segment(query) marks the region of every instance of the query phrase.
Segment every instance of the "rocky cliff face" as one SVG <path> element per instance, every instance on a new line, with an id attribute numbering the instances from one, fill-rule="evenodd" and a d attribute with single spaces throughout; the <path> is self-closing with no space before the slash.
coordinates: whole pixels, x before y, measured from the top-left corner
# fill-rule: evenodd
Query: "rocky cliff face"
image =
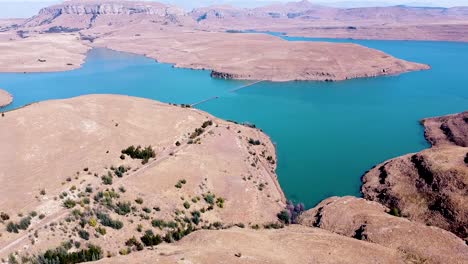
<path id="1" fill-rule="evenodd" d="M 363 176 L 362 193 L 366 199 L 377 201 L 391 208 L 395 213 L 416 221 L 443 228 L 452 232 L 466 240 L 468 236 L 468 165 L 467 160 L 468 154 L 467 141 L 468 119 L 468 112 L 455 115 L 427 119 L 423 122 L 426 128 L 426 137 L 433 144 L 432 148 L 419 153 L 406 155 L 386 162 L 379 165 Z"/>
<path id="2" fill-rule="evenodd" d="M 128 23 L 144 20 L 169 24 L 182 24 L 188 21 L 187 19 L 191 20 L 185 13 L 184 9 L 153 2 L 108 1 L 70 1 L 61 4 L 43 8 L 38 15 L 26 21 L 22 26 L 29 27 L 41 27 L 45 29 L 55 26 L 59 27 L 79 30 L 95 26 Z"/>

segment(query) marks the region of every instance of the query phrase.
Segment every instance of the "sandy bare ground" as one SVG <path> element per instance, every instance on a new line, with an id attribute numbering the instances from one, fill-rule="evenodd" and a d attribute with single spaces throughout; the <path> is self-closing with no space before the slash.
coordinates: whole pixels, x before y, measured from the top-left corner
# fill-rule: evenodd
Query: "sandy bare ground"
<path id="1" fill-rule="evenodd" d="M 11 94 L 4 90 L 0 89 L 0 108 L 3 107 L 7 106 L 12 103 L 13 99 L 13 96 Z"/>
<path id="2" fill-rule="evenodd" d="M 267 158 L 276 159 L 274 148 L 268 137 L 258 130 L 222 121 L 200 111 L 163 104 L 150 100 L 120 96 L 93 95 L 58 101 L 41 102 L 7 113 L 1 119 L 0 138 L 2 142 L 0 173 L 0 192 L 9 199 L 0 200 L 0 211 L 8 214 L 12 221 L 20 221 L 19 213 L 26 215 L 32 211 L 45 215 L 45 219 L 34 218 L 29 232 L 22 231 L 18 234 L 8 233 L 2 228 L 0 240 L 0 256 L 4 257 L 14 251 L 24 252 L 36 252 L 57 246 L 70 236 L 75 237 L 72 225 L 63 220 L 71 213 L 62 206 L 64 191 L 73 199 L 80 201 L 86 186 L 92 187 L 94 194 L 109 188 L 125 187 L 126 192 L 119 195 L 121 202 L 142 198 L 144 202 L 140 207 L 159 208 L 148 214 L 148 219 L 141 219 L 140 213 L 123 217 L 111 212 L 114 217 L 124 222 L 125 228 L 119 231 L 108 229 L 107 235 L 91 239 L 116 255 L 140 223 L 146 229 L 151 228 L 151 219 L 156 218 L 172 220 L 176 210 L 184 211 L 201 210 L 206 202 L 194 199 L 210 192 L 225 201 L 224 206 L 204 213 L 202 218 L 205 223 L 218 221 L 227 224 L 243 223 L 247 226 L 275 221 L 277 212 L 284 206 L 284 196 L 277 182 L 274 165 Z M 156 151 L 156 157 L 143 166 L 140 161 L 120 158 L 120 151 L 131 145 L 153 146 Z M 122 165 L 132 167 L 122 178 L 114 177 L 113 185 L 108 186 L 103 185 L 100 177 L 108 172 L 111 166 L 117 167 Z M 208 120 L 215 122 L 192 144 L 188 144 L 190 134 Z M 263 143 L 256 147 L 247 142 L 251 138 L 258 139 Z M 181 179 L 186 181 L 182 188 L 174 187 Z M 182 204 L 186 201 L 190 203 L 190 210 L 186 210 Z M 52 223 L 61 223 L 53 232 Z M 31 251 L 31 240 L 35 240 L 33 250 Z M 39 237 L 30 236 L 37 231 Z M 88 232 L 96 232 L 90 226 Z M 93 202 L 91 207 L 100 206 Z"/>
<path id="3" fill-rule="evenodd" d="M 215 231 L 199 231 L 189 236 L 180 242 L 172 245 L 162 245 L 152 251 L 137 252 L 130 255 L 102 260 L 96 263 L 205 263 L 268 263 L 272 264 L 289 263 L 403 263 L 406 257 L 396 250 L 383 247 L 378 245 L 340 236 L 320 229 L 297 226 L 293 226 L 278 230 L 262 230 L 258 231 L 235 228 L 229 230 Z"/>
<path id="4" fill-rule="evenodd" d="M 35 34 L 23 39 L 10 33 L 0 33 L 0 48 L 2 51 L 2 57 L 0 60 L 0 72 L 42 72 L 65 71 L 79 68 L 84 62 L 86 54 L 90 47 L 82 43 L 78 34 Z"/>

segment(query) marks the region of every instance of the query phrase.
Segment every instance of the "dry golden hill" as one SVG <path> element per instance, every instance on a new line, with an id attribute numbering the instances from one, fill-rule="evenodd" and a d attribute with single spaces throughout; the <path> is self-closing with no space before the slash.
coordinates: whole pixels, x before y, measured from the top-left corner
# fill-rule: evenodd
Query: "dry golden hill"
<path id="1" fill-rule="evenodd" d="M 275 150 L 268 137 L 259 130 L 217 119 L 210 115 L 194 109 L 164 104 L 149 100 L 115 95 L 93 95 L 64 100 L 41 102 L 7 113 L 0 119 L 0 138 L 2 147 L 0 151 L 0 192 L 5 199 L 0 199 L 0 212 L 2 216 L 0 227 L 0 257 L 5 257 L 11 252 L 34 253 L 60 245 L 63 241 L 74 240 L 98 244 L 113 254 L 125 247 L 125 241 L 133 236 L 142 236 L 137 230 L 144 231 L 152 228 L 163 236 L 169 230 L 208 227 L 218 228 L 235 224 L 248 226 L 276 221 L 276 215 L 284 206 L 284 196 L 277 182 L 275 171 Z"/>

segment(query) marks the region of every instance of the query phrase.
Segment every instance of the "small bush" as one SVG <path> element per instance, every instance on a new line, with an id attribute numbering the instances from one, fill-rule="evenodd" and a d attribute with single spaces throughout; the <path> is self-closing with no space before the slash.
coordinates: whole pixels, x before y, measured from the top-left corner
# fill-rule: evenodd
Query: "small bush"
<path id="1" fill-rule="evenodd" d="M 120 215 L 126 215 L 130 213 L 131 211 L 131 206 L 130 202 L 118 202 L 116 205 L 115 212 Z"/>
<path id="2" fill-rule="evenodd" d="M 70 209 L 75 207 L 76 206 L 76 202 L 75 201 L 70 199 L 66 199 L 63 203 L 63 206 L 66 208 Z"/>
<path id="3" fill-rule="evenodd" d="M 203 196 L 205 197 L 203 197 L 206 203 L 211 204 L 209 205 L 214 205 L 215 201 L 215 195 L 210 193 L 205 195 Z"/>
<path id="4" fill-rule="evenodd" d="M 224 198 L 219 197 L 219 198 L 216 199 L 216 203 L 219 208 L 224 208 L 224 202 L 225 202 Z"/>
<path id="5" fill-rule="evenodd" d="M 80 237 L 81 238 L 85 240 L 89 240 L 89 233 L 87 231 L 83 230 L 79 230 L 78 233 L 78 234 Z"/>
<path id="6" fill-rule="evenodd" d="M 144 245 L 147 246 L 156 246 L 162 243 L 163 241 L 162 237 L 159 234 L 155 235 L 154 234 L 151 230 L 149 230 L 145 232 L 144 236 L 143 236 L 140 238 Z"/>
<path id="7" fill-rule="evenodd" d="M 183 205 L 185 209 L 189 209 L 190 207 L 190 203 L 186 201 L 185 201 Z"/>
<path id="8" fill-rule="evenodd" d="M 113 183 L 113 179 L 112 175 L 105 175 L 101 177 L 102 181 L 103 184 L 106 185 L 112 185 Z"/>
<path id="9" fill-rule="evenodd" d="M 142 205 L 144 201 L 143 200 L 141 197 L 137 198 L 135 201 L 136 203 L 141 205 L 141 203 Z"/>
<path id="10" fill-rule="evenodd" d="M 98 227 L 94 230 L 96 230 L 96 232 L 104 236 L 105 234 L 106 236 L 106 232 L 107 233 L 105 228 L 103 227 Z"/>

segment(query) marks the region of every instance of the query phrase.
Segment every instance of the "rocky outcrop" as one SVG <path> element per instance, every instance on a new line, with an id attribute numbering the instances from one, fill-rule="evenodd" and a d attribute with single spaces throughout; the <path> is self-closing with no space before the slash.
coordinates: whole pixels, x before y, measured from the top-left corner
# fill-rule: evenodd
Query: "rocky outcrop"
<path id="1" fill-rule="evenodd" d="M 468 262 L 468 249 L 463 240 L 453 234 L 442 229 L 411 221 L 407 219 L 390 215 L 391 210 L 379 203 L 353 197 L 334 197 L 325 200 L 314 208 L 304 213 L 299 220 L 301 224 L 312 227 L 316 227 L 330 231 L 334 233 L 364 241 L 366 241 L 397 250 L 405 254 L 408 258 L 421 261 L 417 263 L 463 263 Z"/>
<path id="2" fill-rule="evenodd" d="M 468 238 L 468 166 L 466 161 L 468 153 L 467 129 L 468 131 L 467 112 L 460 114 L 427 119 L 422 122 L 426 128 L 426 138 L 433 144 L 432 148 L 415 154 L 411 154 L 396 158 L 378 165 L 363 176 L 362 193 L 366 199 L 380 202 L 390 208 L 396 213 L 412 220 L 439 227 L 452 232 L 465 240 Z"/>
<path id="3" fill-rule="evenodd" d="M 153 2 L 123 1 L 69 1 L 64 3 L 44 8 L 40 10 L 39 14 L 24 22 L 22 26 L 27 28 L 30 27 L 37 27 L 41 28 L 45 31 L 51 31 L 51 28 L 61 27 L 81 30 L 91 28 L 95 26 L 111 25 L 115 24 L 120 25 L 136 22 L 144 20 L 160 24 L 182 24 L 191 20 L 185 13 L 183 9 L 159 3 Z"/>
<path id="4" fill-rule="evenodd" d="M 13 96 L 11 94 L 4 90 L 0 89 L 0 108 L 5 107 L 11 104 L 13 100 Z"/>
<path id="5" fill-rule="evenodd" d="M 425 136 L 428 141 L 434 146 L 451 145 L 455 145 L 463 147 L 468 147 L 468 111 L 459 114 L 451 115 L 440 117 L 424 119 L 422 122 L 425 127 Z"/>

